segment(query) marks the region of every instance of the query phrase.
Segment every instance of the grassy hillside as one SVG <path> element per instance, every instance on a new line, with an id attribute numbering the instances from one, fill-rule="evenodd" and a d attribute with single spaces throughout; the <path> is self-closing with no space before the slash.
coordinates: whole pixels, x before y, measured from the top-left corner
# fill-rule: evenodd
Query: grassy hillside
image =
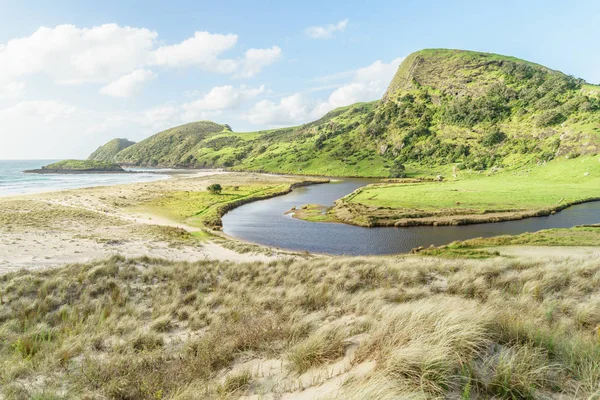
<path id="1" fill-rule="evenodd" d="M 50 164 L 46 166 L 42 167 L 42 170 L 71 171 L 124 171 L 119 165 L 113 163 L 101 161 L 83 160 L 64 160 L 54 163 Z"/>
<path id="2" fill-rule="evenodd" d="M 172 128 L 152 136 L 123 150 L 116 155 L 115 161 L 122 164 L 126 164 L 148 166 L 159 166 L 182 167 L 193 166 L 195 161 L 193 151 L 196 145 L 213 134 L 227 131 L 227 127 L 208 121 L 200 121 Z"/>
<path id="3" fill-rule="evenodd" d="M 318 120 L 302 126 L 248 133 L 234 133 L 224 126 L 208 122 L 200 122 L 177 127 L 153 136 L 118 153 L 115 161 L 137 165 L 195 167 L 221 167 L 243 170 L 346 176 L 403 176 L 406 171 L 415 173 L 458 170 L 484 170 L 492 168 L 509 168 L 551 160 L 558 157 L 572 157 L 600 152 L 600 88 L 537 64 L 502 55 L 456 50 L 432 49 L 413 53 L 403 62 L 381 101 L 358 104 L 334 110 Z"/>
<path id="4" fill-rule="evenodd" d="M 378 155 L 374 144 L 360 142 L 361 122 L 367 114 L 375 108 L 376 103 L 362 103 L 333 110 L 317 121 L 296 127 L 244 133 L 232 132 L 225 126 L 207 122 L 188 124 L 159 133 L 119 153 L 115 159 L 119 163 L 148 166 L 170 166 L 199 168 L 220 167 L 242 170 L 264 171 L 321 175 L 339 175 L 386 176 L 388 166 L 383 158 Z"/>
<path id="5" fill-rule="evenodd" d="M 514 58 L 492 54 L 454 50 L 433 49 L 414 53 L 403 62 L 378 108 L 368 123 L 367 134 L 373 140 L 386 143 L 397 163 L 415 163 L 427 165 L 453 164 L 459 169 L 483 170 L 493 167 L 508 167 L 533 162 L 548 161 L 560 156 L 575 157 L 580 154 L 593 154 L 600 151 L 600 98 L 596 87 L 585 82 L 539 65 Z"/>
<path id="6" fill-rule="evenodd" d="M 126 139 L 121 138 L 117 138 L 112 140 L 104 145 L 100 147 L 89 156 L 88 160 L 98 161 L 113 162 L 116 154 L 125 149 L 135 144 L 135 142 L 130 141 Z"/>

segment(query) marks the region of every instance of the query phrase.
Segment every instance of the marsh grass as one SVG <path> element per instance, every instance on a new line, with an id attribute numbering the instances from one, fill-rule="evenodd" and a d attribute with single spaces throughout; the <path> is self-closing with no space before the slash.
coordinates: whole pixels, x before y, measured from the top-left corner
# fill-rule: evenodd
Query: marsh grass
<path id="1" fill-rule="evenodd" d="M 323 397 L 348 399 L 437 398 L 590 398 L 600 395 L 600 344 L 597 288 L 600 283 L 600 265 L 594 261 L 523 262 L 518 260 L 444 260 L 421 257 L 385 258 L 319 258 L 240 264 L 217 262 L 178 263 L 158 259 L 114 257 L 108 260 L 38 272 L 23 271 L 0 276 L 0 386 L 5 399 L 57 398 L 174 399 L 216 399 L 301 393 L 302 388 L 315 387 L 335 376 L 332 365 L 346 365 L 349 375 L 339 386 L 331 385 Z M 273 375 L 237 365 L 273 359 L 281 371 Z M 351 370 L 372 362 L 375 368 L 361 376 L 351 374 Z"/>

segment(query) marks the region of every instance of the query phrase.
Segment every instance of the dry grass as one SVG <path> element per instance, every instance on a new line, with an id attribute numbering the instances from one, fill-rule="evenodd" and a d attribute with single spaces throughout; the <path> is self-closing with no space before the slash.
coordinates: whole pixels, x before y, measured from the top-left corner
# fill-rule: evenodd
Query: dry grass
<path id="1" fill-rule="evenodd" d="M 392 258 L 336 258 L 240 264 L 215 262 L 179 263 L 147 258 L 129 260 L 115 257 L 104 261 L 39 272 L 21 272 L 0 276 L 0 396 L 9 399 L 149 399 L 221 399 L 255 395 L 259 398 L 295 397 L 305 390 L 318 390 L 316 398 L 359 399 L 499 398 L 516 399 L 557 398 L 592 398 L 600 395 L 600 366 L 599 305 L 600 263 L 593 261 L 524 262 L 516 260 L 443 260 L 418 257 Z M 355 372 L 371 362 L 375 366 L 361 374 Z"/>

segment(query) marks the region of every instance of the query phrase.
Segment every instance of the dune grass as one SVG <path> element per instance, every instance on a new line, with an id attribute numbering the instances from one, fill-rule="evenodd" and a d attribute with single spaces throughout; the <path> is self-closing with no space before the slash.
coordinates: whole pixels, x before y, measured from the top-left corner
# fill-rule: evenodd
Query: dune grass
<path id="1" fill-rule="evenodd" d="M 327 382 L 322 398 L 496 398 L 517 399 L 550 398 L 593 398 L 599 395 L 600 367 L 600 298 L 594 293 L 600 282 L 600 266 L 594 261 L 523 262 L 516 260 L 445 260 L 421 258 L 341 258 L 242 264 L 212 262 L 180 263 L 145 258 L 130 260 L 115 256 L 108 260 L 40 272 L 23 271 L 0 276 L 0 388 L 5 399 L 53 398 L 180 399 L 237 398 L 244 395 L 271 396 L 294 395 Z M 343 381 L 329 380 L 345 373 Z"/>

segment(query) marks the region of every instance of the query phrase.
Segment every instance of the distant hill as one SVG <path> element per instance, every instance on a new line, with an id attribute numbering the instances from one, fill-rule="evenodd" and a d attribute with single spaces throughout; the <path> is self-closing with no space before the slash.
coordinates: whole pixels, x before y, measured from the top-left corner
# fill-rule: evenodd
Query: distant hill
<path id="1" fill-rule="evenodd" d="M 114 160 L 123 164 L 172 167 L 223 167 L 241 170 L 257 170 L 274 172 L 347 176 L 400 176 L 404 171 L 434 167 L 481 170 L 545 162 L 561 156 L 571 157 L 600 152 L 600 87 L 537 64 L 511 57 L 494 54 L 458 50 L 430 49 L 413 53 L 403 61 L 381 101 L 357 104 L 333 110 L 319 120 L 301 126 L 248 133 L 232 133 L 228 126 L 204 121 L 176 127 L 160 133 L 117 153 Z"/>
<path id="2" fill-rule="evenodd" d="M 135 144 L 135 142 L 130 141 L 126 139 L 121 138 L 117 138 L 112 140 L 104 145 L 100 147 L 89 156 L 87 160 L 94 161 L 99 161 L 112 162 L 117 153 Z"/>
<path id="3" fill-rule="evenodd" d="M 87 174 L 92 173 L 96 174 L 103 173 L 131 173 L 125 170 L 120 166 L 116 164 L 108 162 L 92 160 L 75 160 L 71 159 L 69 160 L 64 160 L 44 166 L 40 169 L 23 171 L 27 173 L 48 174 Z"/>
<path id="4" fill-rule="evenodd" d="M 115 158 L 115 162 L 125 164 L 143 166 L 186 167 L 194 166 L 196 162 L 194 155 L 196 146 L 202 141 L 214 134 L 224 132 L 229 132 L 226 126 L 208 121 L 200 121 L 172 128 L 154 135 L 125 149 L 117 154 Z"/>

